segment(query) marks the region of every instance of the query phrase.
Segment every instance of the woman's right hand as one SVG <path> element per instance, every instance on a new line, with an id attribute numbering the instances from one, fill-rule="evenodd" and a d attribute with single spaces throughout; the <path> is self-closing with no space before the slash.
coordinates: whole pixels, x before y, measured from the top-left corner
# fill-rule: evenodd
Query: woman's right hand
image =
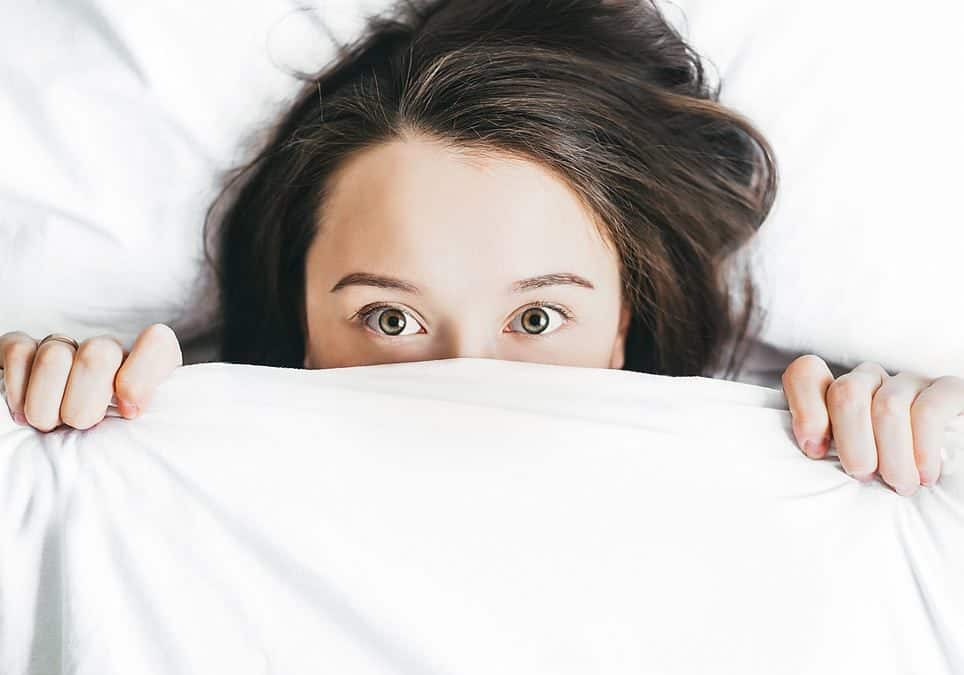
<path id="1" fill-rule="evenodd" d="M 183 363 L 180 345 L 172 329 L 164 324 L 154 324 L 140 332 L 129 354 L 116 338 L 106 335 L 87 339 L 77 348 L 60 340 L 51 340 L 39 346 L 37 340 L 22 332 L 11 332 L 0 336 L 0 367 L 4 374 L 7 403 L 14 420 L 45 432 L 53 430 L 62 424 L 78 429 L 87 429 L 102 421 L 114 396 L 121 416 L 131 419 L 144 409 L 159 384 Z"/>

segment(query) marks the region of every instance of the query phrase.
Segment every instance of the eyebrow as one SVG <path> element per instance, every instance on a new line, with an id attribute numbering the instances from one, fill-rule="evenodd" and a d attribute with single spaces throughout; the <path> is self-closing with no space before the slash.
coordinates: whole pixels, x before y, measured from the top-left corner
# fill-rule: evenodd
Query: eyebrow
<path id="1" fill-rule="evenodd" d="M 365 273 L 350 273 L 338 281 L 329 292 L 333 293 L 352 285 L 392 289 L 413 294 L 421 294 L 421 290 L 413 284 L 391 276 Z M 529 290 L 553 286 L 571 285 L 592 289 L 596 288 L 591 282 L 583 277 L 573 273 L 554 273 L 524 279 L 514 282 L 510 288 L 511 292 L 520 293 Z"/>

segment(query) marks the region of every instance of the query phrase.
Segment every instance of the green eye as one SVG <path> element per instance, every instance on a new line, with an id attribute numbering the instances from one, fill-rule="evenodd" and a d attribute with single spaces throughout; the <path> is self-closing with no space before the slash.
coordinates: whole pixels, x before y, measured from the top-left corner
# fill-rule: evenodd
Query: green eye
<path id="1" fill-rule="evenodd" d="M 392 335 L 397 335 L 403 332 L 406 325 L 406 321 L 404 313 L 396 309 L 390 309 L 381 313 L 378 321 L 380 329 L 387 334 Z"/>
<path id="2" fill-rule="evenodd" d="M 362 313 L 363 321 L 373 330 L 387 336 L 392 337 L 416 334 L 422 326 L 413 318 L 409 321 L 410 315 L 400 308 L 382 305 L 373 307 Z M 415 330 L 404 332 L 410 327 Z"/>
<path id="3" fill-rule="evenodd" d="M 398 307 L 387 305 L 374 305 L 359 312 L 363 322 L 373 331 L 385 337 L 396 337 L 416 334 L 424 330 L 420 323 L 408 312 Z M 509 324 L 509 332 L 516 332 L 532 335 L 544 335 L 554 332 L 572 319 L 572 314 L 562 307 L 543 303 L 523 309 Z"/>
<path id="4" fill-rule="evenodd" d="M 545 304 L 525 308 L 510 324 L 510 329 L 532 335 L 539 335 L 552 333 L 563 325 L 571 318 L 570 314 L 561 308 Z"/>
<path id="5" fill-rule="evenodd" d="M 535 307 L 525 310 L 522 315 L 522 324 L 525 330 L 530 333 L 537 334 L 544 332 L 549 324 L 549 317 L 546 311 L 540 307 Z"/>

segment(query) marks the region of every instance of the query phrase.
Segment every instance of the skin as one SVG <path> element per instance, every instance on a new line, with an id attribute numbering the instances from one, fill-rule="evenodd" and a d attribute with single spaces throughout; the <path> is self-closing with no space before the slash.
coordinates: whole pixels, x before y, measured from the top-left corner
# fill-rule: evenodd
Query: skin
<path id="1" fill-rule="evenodd" d="M 621 298 L 619 258 L 616 249 L 602 239 L 591 215 L 567 186 L 536 163 L 506 158 L 482 157 L 454 151 L 435 141 L 407 138 L 370 148 L 347 162 L 335 178 L 319 232 L 309 250 L 306 263 L 307 369 L 466 357 L 502 359 L 599 368 L 621 368 L 630 311 Z M 385 276 L 404 281 L 419 290 L 357 284 L 337 288 L 339 280 L 352 273 Z M 515 283 L 538 276 L 576 274 L 593 287 L 569 284 L 514 290 Z M 383 316 L 384 308 L 364 321 L 357 313 L 371 303 L 385 303 L 402 311 Z M 564 308 L 571 318 L 550 307 L 523 315 L 527 308 L 540 301 Z M 392 336 L 394 324 L 381 329 L 379 321 L 405 320 L 404 333 Z M 523 319 L 548 322 L 541 333 L 526 331 Z"/>
<path id="2" fill-rule="evenodd" d="M 317 369 L 464 357 L 527 361 L 578 367 L 621 368 L 629 311 L 621 296 L 618 256 L 572 190 L 543 167 L 525 160 L 460 152 L 431 140 L 408 137 L 370 148 L 347 161 L 336 176 L 306 260 L 307 346 L 304 367 Z M 878 474 L 901 495 L 937 482 L 941 467 L 940 449 L 945 425 L 964 411 L 964 378 L 926 378 L 908 372 L 890 376 L 880 365 L 866 362 L 836 380 L 823 358 L 810 354 L 794 360 L 782 375 L 796 442 L 813 460 L 825 457 L 832 439 L 845 472 L 863 481 Z M 155 389 L 183 361 L 177 339 L 170 327 L 156 323 L 141 332 L 128 354 L 114 337 L 100 336 L 84 341 L 78 350 L 57 340 L 37 347 L 37 340 L 19 331 L 0 336 L 0 366 L 5 372 L 8 405 L 16 421 L 47 432 L 63 424 L 85 430 L 102 420 L 113 395 L 124 418 L 135 418 L 148 404 Z M 555 309 L 531 310 L 540 301 L 565 309 L 569 319 Z M 533 289 L 518 282 L 551 274 Z M 558 282 L 577 278 L 592 286 Z M 382 304 L 366 318 L 358 312 Z"/>
<path id="3" fill-rule="evenodd" d="M 80 343 L 78 349 L 62 341 L 50 341 L 43 344 L 23 332 L 11 332 L 0 336 L 0 366 L 4 371 L 7 403 L 13 418 L 19 424 L 32 426 L 40 431 L 48 432 L 63 424 L 78 429 L 87 429 L 102 421 L 113 396 L 121 414 L 128 419 L 134 418 L 145 408 L 157 386 L 182 364 L 181 350 L 173 329 L 163 324 L 154 324 L 140 332 L 129 353 L 116 338 L 106 335 L 92 337 Z"/>
<path id="4" fill-rule="evenodd" d="M 945 427 L 953 419 L 964 413 L 964 378 L 949 376 L 932 379 L 904 371 L 891 377 L 880 364 L 865 362 L 835 380 L 825 361 L 814 355 L 805 355 L 794 360 L 783 374 L 783 387 L 791 411 L 793 432 L 800 446 L 810 458 L 820 459 L 826 456 L 831 439 L 835 441 L 840 462 L 846 472 L 859 480 L 867 481 L 876 473 L 900 495 L 913 495 L 920 485 L 931 486 L 938 480 L 941 469 L 940 451 Z"/>

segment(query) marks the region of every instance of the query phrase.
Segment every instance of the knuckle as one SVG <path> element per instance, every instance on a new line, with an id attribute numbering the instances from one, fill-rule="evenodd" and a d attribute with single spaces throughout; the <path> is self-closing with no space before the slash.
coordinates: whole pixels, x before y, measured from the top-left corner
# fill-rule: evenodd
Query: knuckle
<path id="1" fill-rule="evenodd" d="M 165 341 L 177 341 L 176 337 L 172 328 L 165 324 L 161 323 L 156 323 L 151 325 L 143 331 L 143 335 L 152 341 L 156 341 L 160 342 Z"/>
<path id="2" fill-rule="evenodd" d="M 866 405 L 867 394 L 865 388 L 857 379 L 848 376 L 844 376 L 832 382 L 827 391 L 827 400 L 828 404 L 835 408 L 852 409 L 858 409 Z"/>
<path id="3" fill-rule="evenodd" d="M 881 392 L 875 396 L 871 405 L 872 418 L 876 419 L 906 415 L 910 409 L 910 405 L 906 398 L 898 395 L 885 392 Z"/>
<path id="4" fill-rule="evenodd" d="M 112 339 L 98 337 L 89 340 L 82 344 L 76 355 L 75 360 L 87 369 L 96 370 L 116 368 L 122 360 L 122 350 Z"/>
<path id="5" fill-rule="evenodd" d="M 882 376 L 889 377 L 887 371 L 877 362 L 864 361 L 856 366 L 855 371 L 874 375 L 875 376 Z"/>
<path id="6" fill-rule="evenodd" d="M 952 376 L 942 376 L 935 379 L 930 385 L 948 386 L 946 387 L 959 390 L 964 393 L 964 377 Z"/>
<path id="7" fill-rule="evenodd" d="M 807 354 L 794 359 L 788 366 L 783 375 L 784 382 L 797 379 L 805 375 L 818 371 L 821 367 L 825 365 L 823 360 L 818 356 L 811 354 Z"/>
<path id="8" fill-rule="evenodd" d="M 892 382 L 903 385 L 907 385 L 912 388 L 916 388 L 919 390 L 923 390 L 930 384 L 930 380 L 919 375 L 905 371 L 901 371 L 888 378 Z"/>
<path id="9" fill-rule="evenodd" d="M 7 345 L 15 343 L 19 343 L 36 344 L 36 341 L 28 334 L 22 331 L 12 331 L 0 335 L 0 345 Z"/>
<path id="10" fill-rule="evenodd" d="M 179 364 L 183 362 L 183 358 L 179 341 L 174 331 L 170 326 L 160 323 L 156 323 L 148 327 L 142 334 L 152 348 L 161 349 L 169 349 L 176 353 Z"/>
<path id="11" fill-rule="evenodd" d="M 35 350 L 35 344 L 21 340 L 7 343 L 4 347 L 4 362 L 8 364 L 18 361 L 26 361 L 30 359 Z"/>

